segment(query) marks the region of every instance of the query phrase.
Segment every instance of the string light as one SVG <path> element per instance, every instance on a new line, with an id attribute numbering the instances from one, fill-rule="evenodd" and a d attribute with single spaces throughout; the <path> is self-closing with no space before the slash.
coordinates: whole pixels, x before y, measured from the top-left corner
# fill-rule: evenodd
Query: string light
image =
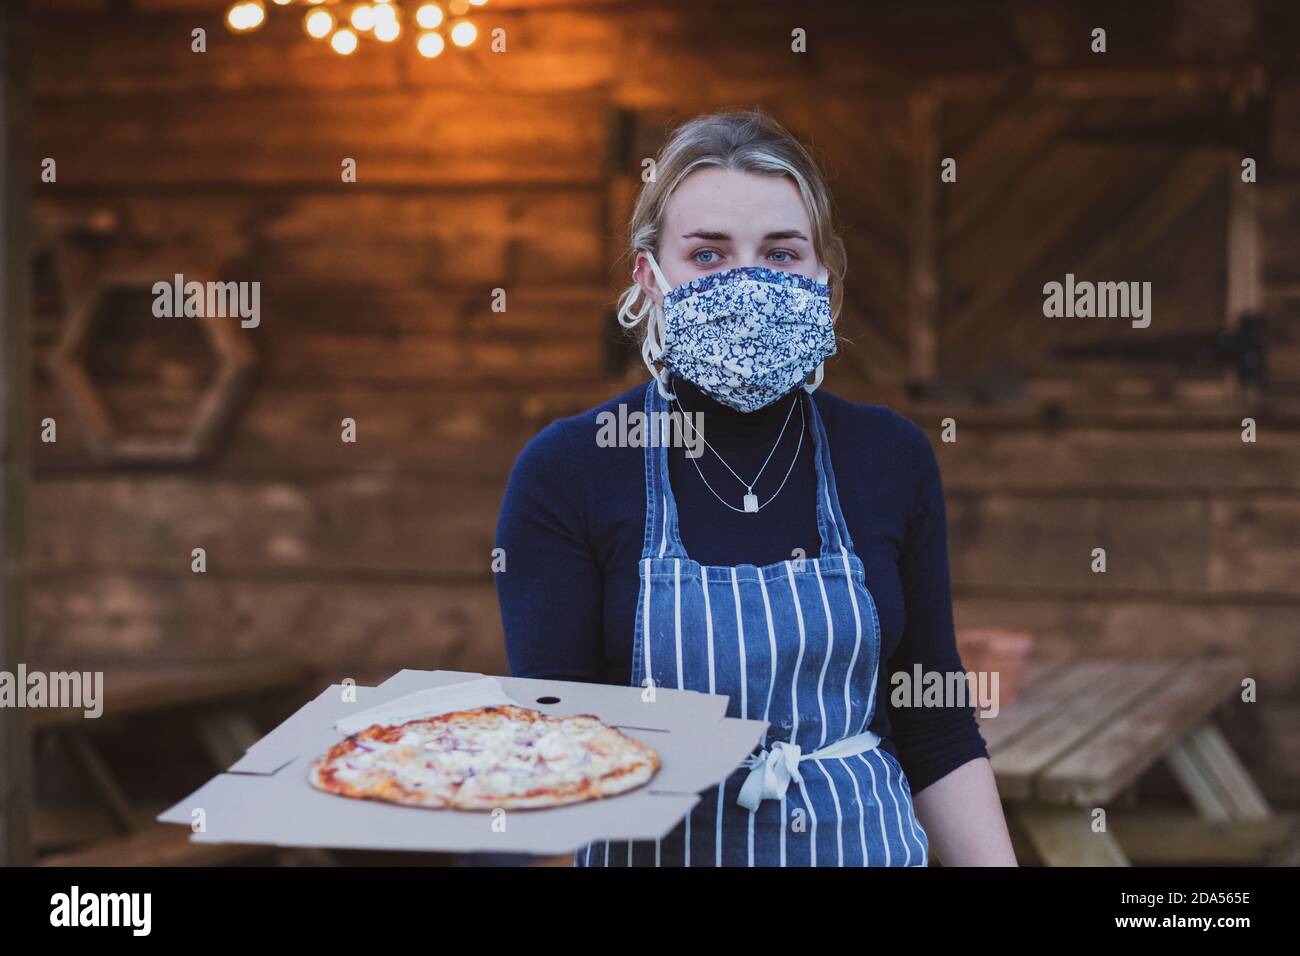
<path id="1" fill-rule="evenodd" d="M 468 46 L 473 42 L 477 35 L 477 30 L 473 23 L 467 20 L 460 20 L 453 25 L 450 32 L 452 42 L 458 46 L 464 47 Z"/>
<path id="2" fill-rule="evenodd" d="M 377 19 L 374 7 L 366 4 L 362 4 L 353 8 L 350 17 L 350 23 L 354 29 L 364 32 L 373 28 Z"/>
<path id="3" fill-rule="evenodd" d="M 416 20 L 419 26 L 427 30 L 432 30 L 441 24 L 444 18 L 442 9 L 435 3 L 424 3 L 416 10 Z"/>
<path id="4" fill-rule="evenodd" d="M 314 38 L 319 39 L 326 37 L 333 30 L 335 23 L 333 15 L 328 10 L 318 9 L 308 13 L 304 19 L 304 28 L 308 35 Z"/>
<path id="5" fill-rule="evenodd" d="M 427 58 L 433 58 L 441 54 L 445 47 L 445 41 L 439 33 L 428 32 L 421 35 L 417 42 L 417 48 L 421 55 Z"/>
<path id="6" fill-rule="evenodd" d="M 340 55 L 349 56 L 360 48 L 362 37 L 368 37 L 384 45 L 392 45 L 403 33 L 403 20 L 409 16 L 417 50 L 423 58 L 432 59 L 442 54 L 450 43 L 462 48 L 471 46 L 478 37 L 478 27 L 463 16 L 470 10 L 484 7 L 488 0 L 270 0 L 270 5 L 281 7 L 299 6 L 307 8 L 302 22 L 304 31 L 313 39 L 324 40 Z M 226 9 L 225 22 L 230 32 L 245 33 L 258 29 L 267 19 L 268 0 L 234 0 Z"/>
<path id="7" fill-rule="evenodd" d="M 225 19 L 228 27 L 235 32 L 248 32 L 261 26 L 265 19 L 266 11 L 260 0 L 241 0 L 232 5 L 227 11 Z"/>
<path id="8" fill-rule="evenodd" d="M 358 45 L 357 35 L 350 29 L 345 28 L 337 31 L 330 38 L 331 47 L 338 53 L 342 55 L 349 55 L 355 51 Z"/>

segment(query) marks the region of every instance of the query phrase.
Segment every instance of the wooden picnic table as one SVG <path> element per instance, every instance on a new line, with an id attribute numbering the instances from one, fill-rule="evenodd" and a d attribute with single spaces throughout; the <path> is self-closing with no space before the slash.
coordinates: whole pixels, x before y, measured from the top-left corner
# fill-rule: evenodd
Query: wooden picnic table
<path id="1" fill-rule="evenodd" d="M 1019 696 L 995 716 L 979 718 L 1000 793 L 1010 817 L 1017 821 L 1046 865 L 1130 866 L 1131 843 L 1149 863 L 1166 854 L 1170 861 L 1190 856 L 1234 858 L 1245 843 L 1257 847 L 1286 837 L 1291 822 L 1274 818 L 1266 799 L 1211 718 L 1221 706 L 1240 699 L 1243 679 L 1249 674 L 1245 662 L 1231 658 L 1163 660 L 1081 658 L 1040 661 L 1030 664 Z M 1149 827 L 1122 826 L 1123 810 L 1110 807 L 1144 772 L 1162 760 L 1181 784 L 1197 814 L 1173 823 L 1166 817 L 1148 817 Z M 1157 839 L 1178 845 L 1157 846 Z"/>

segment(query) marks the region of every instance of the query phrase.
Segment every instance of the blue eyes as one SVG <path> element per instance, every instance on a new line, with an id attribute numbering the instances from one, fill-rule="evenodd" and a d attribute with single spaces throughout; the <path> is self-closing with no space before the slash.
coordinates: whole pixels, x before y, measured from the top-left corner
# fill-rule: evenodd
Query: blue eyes
<path id="1" fill-rule="evenodd" d="M 721 260 L 718 251 L 706 249 L 696 253 L 692 258 L 698 263 L 704 265 L 711 265 L 716 264 Z M 774 250 L 768 258 L 780 257 L 773 260 L 779 263 L 786 264 L 795 261 L 794 254 L 788 250 Z"/>

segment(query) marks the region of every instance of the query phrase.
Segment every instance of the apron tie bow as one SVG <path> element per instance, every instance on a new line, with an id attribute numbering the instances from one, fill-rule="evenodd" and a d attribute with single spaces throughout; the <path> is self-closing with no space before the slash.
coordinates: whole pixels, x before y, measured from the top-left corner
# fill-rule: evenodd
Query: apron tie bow
<path id="1" fill-rule="evenodd" d="M 753 811 L 763 799 L 782 799 L 792 779 L 801 779 L 798 764 L 802 758 L 800 745 L 784 741 L 775 741 L 768 751 L 749 755 L 744 763 L 751 770 L 742 787 L 738 799 L 739 804 Z"/>
<path id="2" fill-rule="evenodd" d="M 803 780 L 798 766 L 803 760 L 839 758 L 858 754 L 877 747 L 881 738 L 872 731 L 866 732 L 841 740 L 808 754 L 803 754 L 800 746 L 792 742 L 774 741 L 768 750 L 750 754 L 742 764 L 751 770 L 742 786 L 736 802 L 752 812 L 756 810 L 763 799 L 783 799 L 792 779 L 798 781 Z"/>

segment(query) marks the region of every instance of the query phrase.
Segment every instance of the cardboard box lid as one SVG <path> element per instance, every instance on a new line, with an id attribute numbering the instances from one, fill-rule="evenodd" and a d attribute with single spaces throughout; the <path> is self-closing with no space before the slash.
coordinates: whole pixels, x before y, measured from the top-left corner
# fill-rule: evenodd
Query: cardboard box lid
<path id="1" fill-rule="evenodd" d="M 646 787 L 615 797 L 550 809 L 485 812 L 434 810 L 343 798 L 317 790 L 306 781 L 310 762 L 344 736 L 332 724 L 344 716 L 432 686 L 440 686 L 485 676 L 463 672 L 403 670 L 376 688 L 355 687 L 354 701 L 345 699 L 342 685 L 332 685 L 269 733 L 225 772 L 159 815 L 158 820 L 191 826 L 195 810 L 202 810 L 206 830 L 191 837 L 198 842 L 264 843 L 285 846 L 554 854 L 571 852 L 594 840 L 643 840 L 664 837 L 699 800 L 699 792 L 724 780 L 754 748 L 768 724 L 764 721 L 726 718 L 727 696 L 657 688 L 652 701 L 646 701 L 640 688 L 520 678 L 499 678 L 504 689 L 521 704 L 555 715 L 591 713 L 658 750 L 662 768 Z"/>
<path id="2" fill-rule="evenodd" d="M 572 716 L 599 708 L 599 715 L 606 723 L 623 728 L 640 728 L 656 730 L 677 730 L 719 720 L 725 716 L 729 698 L 725 695 L 711 695 L 695 691 L 655 687 L 653 701 L 646 701 L 644 689 L 613 685 L 508 677 L 497 677 L 503 689 L 520 704 L 553 716 Z M 425 671 L 404 669 L 382 683 L 378 689 L 382 695 L 374 700 L 381 702 L 421 689 L 480 678 L 486 675 L 446 671 Z M 672 707 L 657 707 L 660 702 L 671 702 Z M 576 691 L 580 696 L 569 696 Z"/>
<path id="3" fill-rule="evenodd" d="M 340 738 L 332 725 L 337 720 L 351 713 L 368 708 L 382 702 L 377 696 L 379 688 L 358 685 L 348 688 L 355 696 L 355 704 L 344 701 L 344 685 L 336 684 L 327 688 L 249 748 L 241 758 L 228 768 L 228 772 L 266 774 L 276 772 L 300 752 L 319 745 L 327 749 Z"/>

